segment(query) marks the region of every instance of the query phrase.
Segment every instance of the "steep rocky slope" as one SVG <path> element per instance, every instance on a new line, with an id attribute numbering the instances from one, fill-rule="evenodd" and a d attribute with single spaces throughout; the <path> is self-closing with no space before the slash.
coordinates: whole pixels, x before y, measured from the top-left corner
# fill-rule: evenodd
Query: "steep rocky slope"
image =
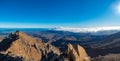
<path id="1" fill-rule="evenodd" d="M 25 61 L 40 61 L 44 55 L 48 54 L 49 52 L 53 51 L 53 53 L 60 54 L 58 49 L 52 46 L 49 47 L 48 44 L 43 43 L 42 41 L 27 35 L 28 34 L 26 34 L 22 32 L 19 32 L 19 31 L 15 33 L 12 33 L 7 37 L 0 43 L 0 50 L 1 52 L 0 53 L 3 54 L 7 54 L 14 57 L 16 56 L 23 57 Z M 46 51 L 45 53 L 43 52 Z"/>
<path id="2" fill-rule="evenodd" d="M 90 59 L 87 54 L 84 48 L 79 45 L 76 45 L 74 46 L 70 44 L 69 43 L 67 52 L 68 54 L 68 59 L 74 61 L 90 61 Z"/>
<path id="3" fill-rule="evenodd" d="M 0 42 L 0 60 L 3 61 L 67 61 L 65 60 L 70 61 L 90 61 L 90 60 L 86 52 L 85 53 L 85 49 L 79 45 L 75 46 L 74 46 L 70 44 L 68 45 L 68 49 L 66 49 L 66 52 L 60 52 L 61 51 L 57 48 L 51 45 L 52 44 L 45 43 L 40 40 L 36 38 L 34 38 L 22 32 L 17 31 L 14 33 L 10 33 L 9 36 L 4 39 Z M 66 54 L 66 56 L 63 54 L 64 53 Z"/>
<path id="4" fill-rule="evenodd" d="M 4 40 L 3 39 L 0 35 L 0 41 Z"/>

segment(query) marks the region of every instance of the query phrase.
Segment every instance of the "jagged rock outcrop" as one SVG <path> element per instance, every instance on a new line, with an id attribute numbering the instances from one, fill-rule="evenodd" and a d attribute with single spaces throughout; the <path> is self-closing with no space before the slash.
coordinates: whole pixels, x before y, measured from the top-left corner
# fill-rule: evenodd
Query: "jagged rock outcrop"
<path id="1" fill-rule="evenodd" d="M 61 59 L 60 54 L 61 56 L 59 49 L 49 44 L 45 44 L 44 48 L 42 50 L 41 48 L 42 54 L 43 56 L 41 57 L 43 57 L 41 61 L 57 61 L 55 60 L 60 61 Z"/>
<path id="2" fill-rule="evenodd" d="M 3 61 L 5 61 L 1 59 L 1 57 L 5 59 L 6 57 L 6 60 L 11 61 L 9 60 L 14 61 L 90 61 L 88 56 L 87 55 L 87 54 L 84 49 L 84 48 L 78 45 L 74 46 L 70 44 L 68 45 L 67 56 L 66 58 L 63 54 L 63 52 L 59 52 L 61 51 L 57 48 L 51 45 L 52 44 L 45 43 L 40 40 L 27 35 L 28 34 L 26 34 L 22 32 L 17 31 L 14 33 L 9 33 L 11 34 L 0 42 L 0 59 Z M 12 60 L 10 59 L 12 58 L 15 60 Z"/>
<path id="3" fill-rule="evenodd" d="M 4 40 L 3 39 L 0 35 L 0 41 Z"/>
<path id="4" fill-rule="evenodd" d="M 8 54 L 8 53 L 12 55 L 13 56 L 18 56 L 23 57 L 25 61 L 38 61 L 42 58 L 42 54 L 40 50 L 40 48 L 44 47 L 44 43 L 41 41 L 37 39 L 33 38 L 30 36 L 29 36 L 26 34 L 22 32 L 17 32 L 13 34 L 12 32 L 7 38 L 3 40 L 4 44 L 2 44 L 2 41 L 0 45 L 5 46 L 6 49 L 2 50 L 1 54 L 2 53 L 4 54 Z"/>
<path id="5" fill-rule="evenodd" d="M 87 54 L 84 48 L 79 45 L 76 45 L 74 46 L 70 44 L 69 43 L 67 52 L 68 56 L 68 60 L 71 61 L 90 61 L 90 59 Z"/>
<path id="6" fill-rule="evenodd" d="M 49 56 L 47 56 L 47 55 L 52 52 L 54 52 L 52 54 L 60 55 L 60 53 L 59 49 L 55 48 L 54 46 L 43 43 L 42 41 L 27 35 L 28 34 L 26 34 L 22 32 L 17 31 L 16 33 L 10 33 L 10 35 L 4 39 L 4 40 L 0 42 L 0 53 L 3 54 L 8 54 L 9 56 L 16 57 L 16 56 L 23 57 L 24 60 L 22 61 L 39 61 Z"/>

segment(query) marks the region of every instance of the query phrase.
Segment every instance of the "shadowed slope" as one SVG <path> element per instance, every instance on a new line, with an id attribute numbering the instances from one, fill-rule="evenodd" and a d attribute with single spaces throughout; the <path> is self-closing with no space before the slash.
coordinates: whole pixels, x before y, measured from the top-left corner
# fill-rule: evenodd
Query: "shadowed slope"
<path id="1" fill-rule="evenodd" d="M 7 54 L 0 54 L 0 61 L 23 61 L 23 58 L 21 57 L 15 56 L 17 57 L 12 57 Z"/>

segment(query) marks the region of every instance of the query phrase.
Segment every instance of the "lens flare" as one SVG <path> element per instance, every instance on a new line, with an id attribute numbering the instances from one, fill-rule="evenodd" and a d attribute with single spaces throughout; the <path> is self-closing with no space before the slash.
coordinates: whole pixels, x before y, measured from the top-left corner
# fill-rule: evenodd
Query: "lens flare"
<path id="1" fill-rule="evenodd" d="M 119 2 L 115 4 L 114 7 L 116 14 L 120 14 L 120 2 Z"/>

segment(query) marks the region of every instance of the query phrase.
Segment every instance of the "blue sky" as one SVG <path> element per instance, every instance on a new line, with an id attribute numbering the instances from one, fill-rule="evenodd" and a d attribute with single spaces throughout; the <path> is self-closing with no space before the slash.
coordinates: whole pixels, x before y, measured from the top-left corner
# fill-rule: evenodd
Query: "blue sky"
<path id="1" fill-rule="evenodd" d="M 120 20 L 120 0 L 0 0 L 0 27 L 54 27 L 58 26 L 71 27 L 88 27 L 105 26 L 119 26 Z"/>

